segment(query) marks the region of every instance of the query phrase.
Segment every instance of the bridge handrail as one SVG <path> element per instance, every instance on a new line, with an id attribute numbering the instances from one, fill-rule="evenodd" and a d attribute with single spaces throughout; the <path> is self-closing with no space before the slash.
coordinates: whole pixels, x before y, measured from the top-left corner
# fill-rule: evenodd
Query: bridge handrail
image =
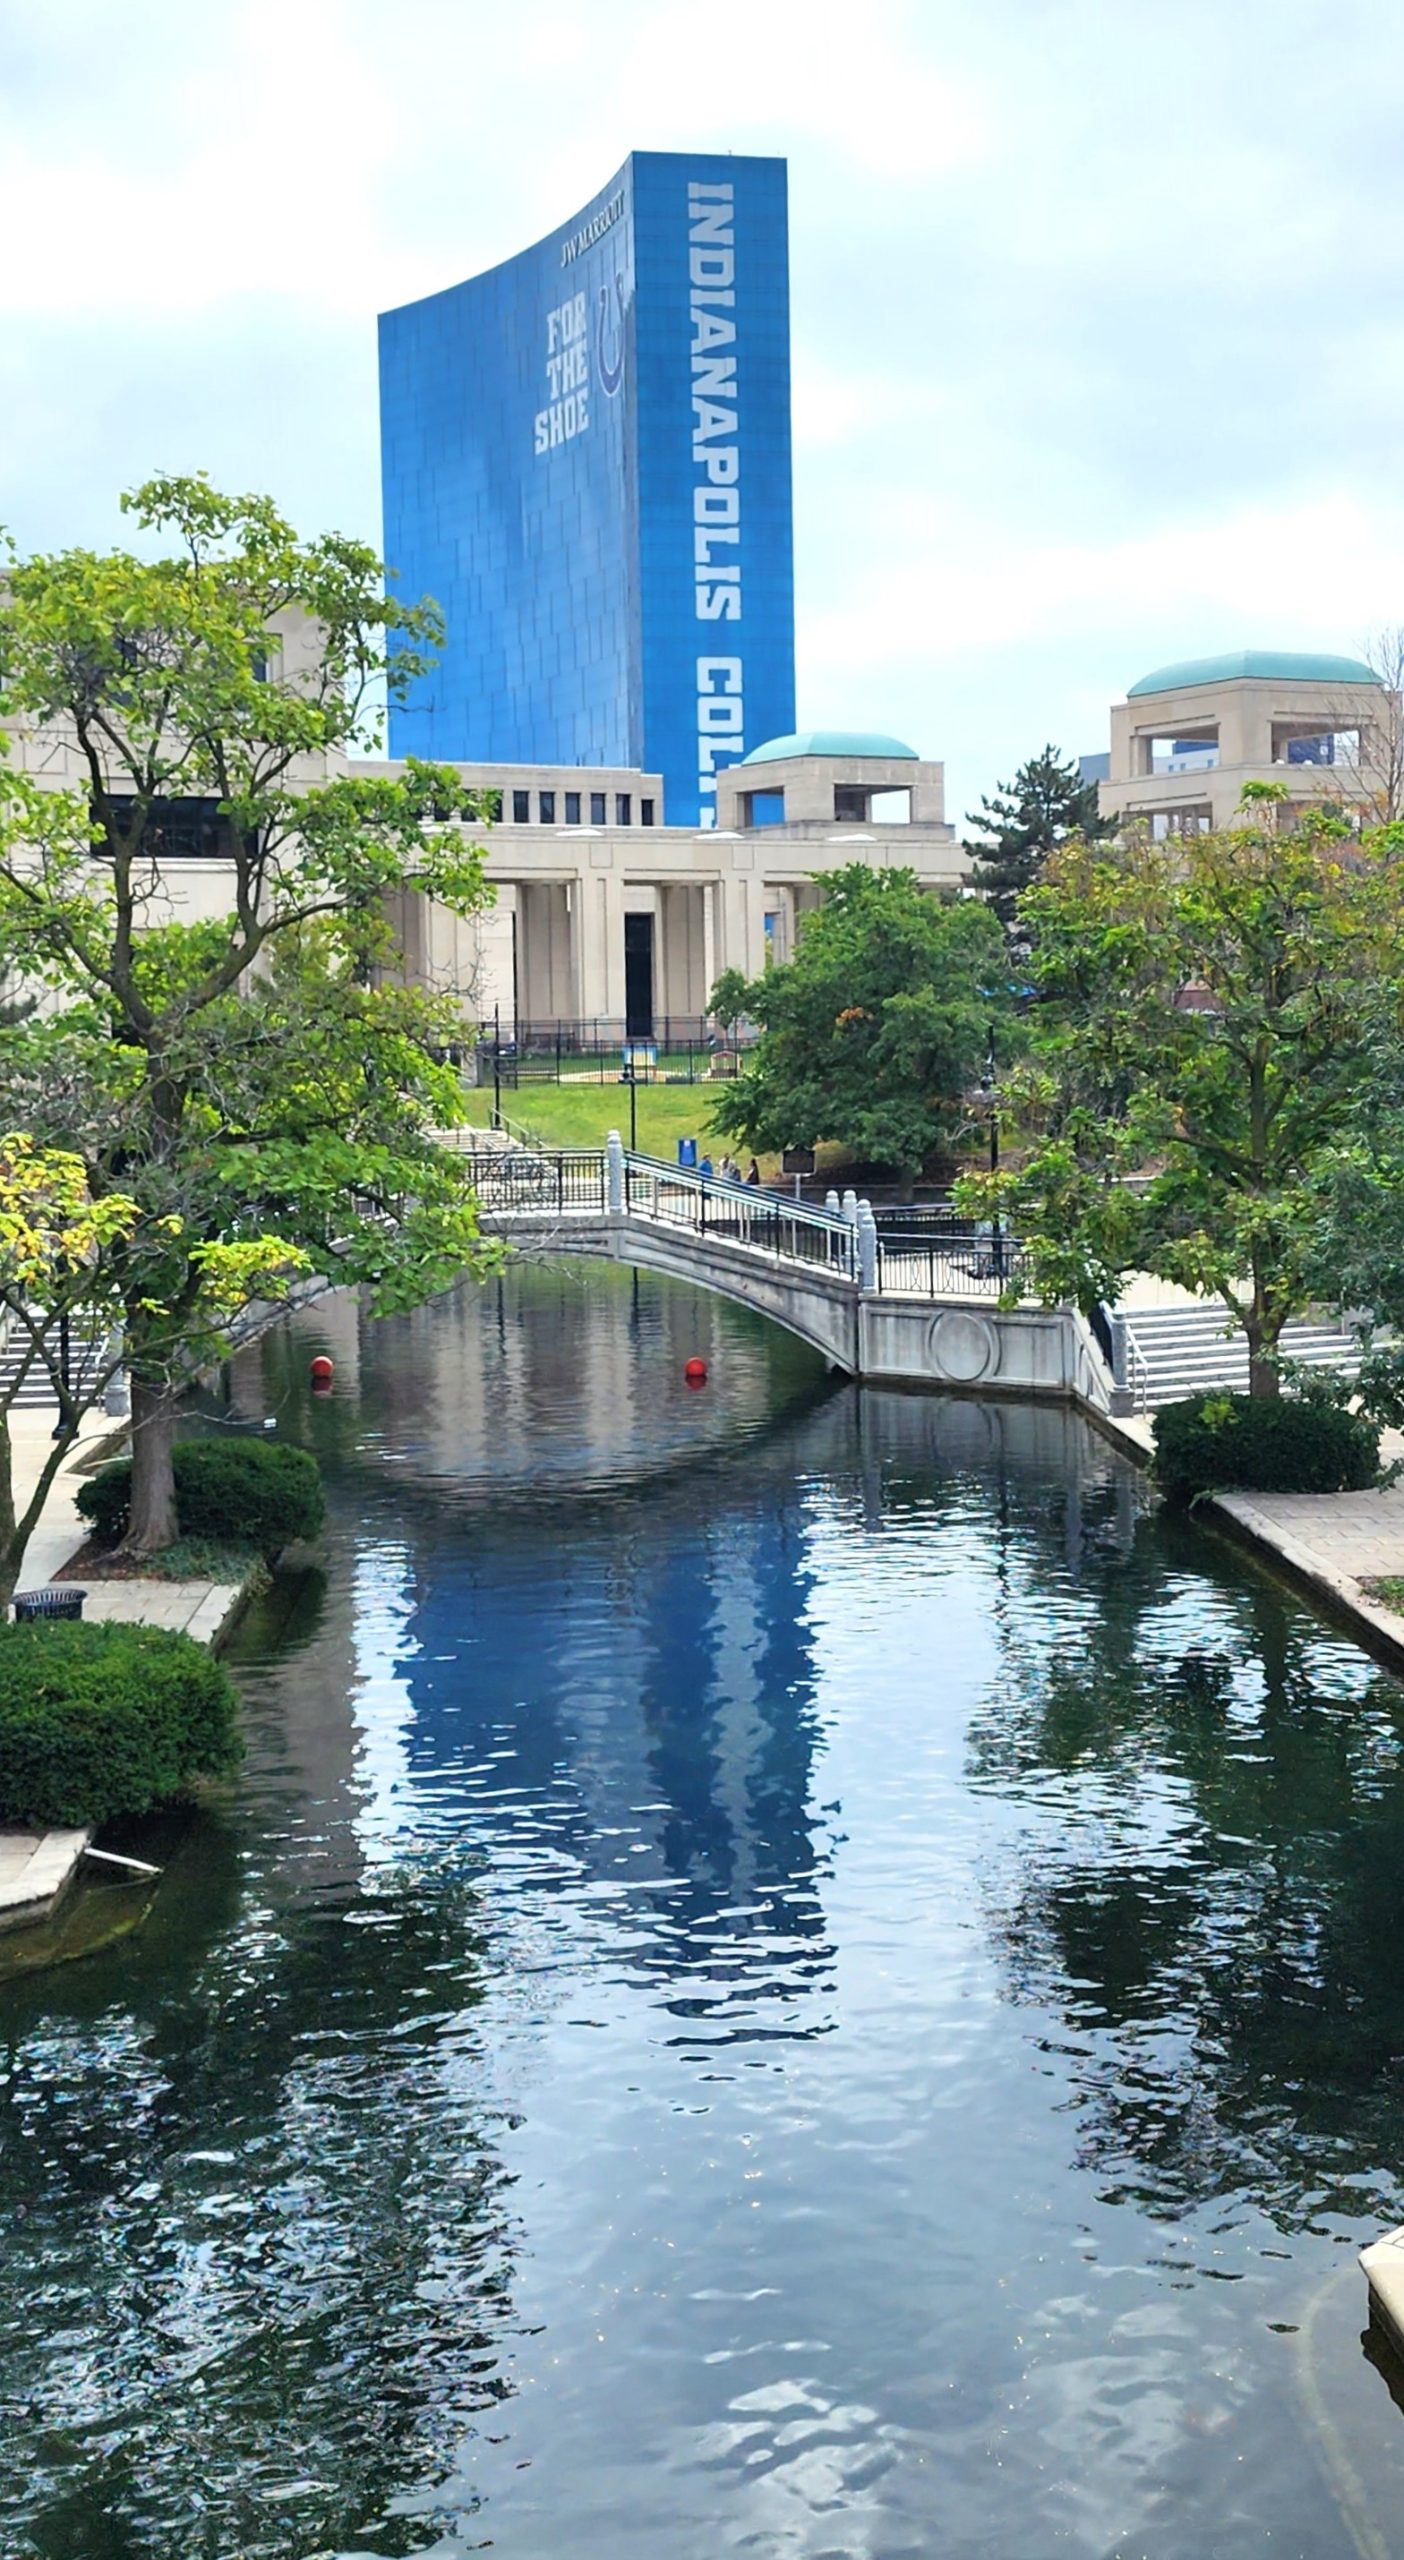
<path id="1" fill-rule="evenodd" d="M 625 1207 L 631 1211 L 812 1266 L 818 1265 L 848 1278 L 856 1276 L 857 1241 L 855 1231 L 844 1218 L 786 1199 L 760 1186 L 709 1175 L 634 1151 L 624 1151 Z"/>
<path id="2" fill-rule="evenodd" d="M 788 1199 L 775 1191 L 683 1167 L 637 1150 L 619 1151 L 624 1210 L 859 1283 L 862 1273 L 859 1231 L 843 1214 Z M 607 1215 L 611 1204 L 610 1150 L 594 1148 L 547 1148 L 514 1145 L 468 1153 L 464 1166 L 487 1214 Z M 977 1224 L 968 1236 L 950 1234 L 919 1244 L 875 1237 L 871 1282 L 880 1295 L 997 1298 L 1028 1277 L 1025 1255 L 1016 1237 Z"/>
<path id="3" fill-rule="evenodd" d="M 848 1221 L 841 1215 L 786 1196 L 761 1185 L 749 1184 L 737 1178 L 724 1178 L 715 1172 L 704 1174 L 697 1168 L 680 1166 L 668 1160 L 656 1158 L 641 1150 L 625 1150 L 625 1167 L 637 1167 L 641 1173 L 666 1179 L 669 1183 L 692 1187 L 711 1196 L 738 1197 L 753 1204 L 782 1208 L 799 1222 L 831 1232 L 837 1229 L 848 1232 Z"/>

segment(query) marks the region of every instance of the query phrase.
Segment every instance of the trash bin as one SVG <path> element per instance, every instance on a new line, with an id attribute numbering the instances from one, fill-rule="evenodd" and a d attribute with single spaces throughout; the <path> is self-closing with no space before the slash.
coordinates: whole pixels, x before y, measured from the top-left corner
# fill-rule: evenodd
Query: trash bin
<path id="1" fill-rule="evenodd" d="M 677 1141 L 677 1161 L 680 1169 L 695 1169 L 697 1164 L 697 1141 L 695 1137 L 679 1137 Z"/>
<path id="2" fill-rule="evenodd" d="M 86 1589 L 78 1586 L 56 1586 L 14 1595 L 13 1605 L 16 1622 L 46 1618 L 70 1620 L 81 1619 L 85 1600 L 88 1595 Z"/>

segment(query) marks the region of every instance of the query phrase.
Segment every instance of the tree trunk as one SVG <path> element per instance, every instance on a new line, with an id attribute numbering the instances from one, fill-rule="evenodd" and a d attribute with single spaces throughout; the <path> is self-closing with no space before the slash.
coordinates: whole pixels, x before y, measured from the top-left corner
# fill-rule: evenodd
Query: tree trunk
<path id="1" fill-rule="evenodd" d="M 21 1558 L 17 1548 L 13 1477 L 13 1446 L 6 1418 L 0 1416 L 0 1622 L 6 1617 L 19 1574 Z"/>
<path id="2" fill-rule="evenodd" d="M 14 1481 L 14 1452 L 8 1412 L 0 1413 L 0 1624 L 4 1621 L 21 1573 L 26 1547 L 37 1528 L 52 1486 L 77 1437 L 76 1421 L 49 1441 L 43 1463 L 28 1490 L 28 1499 L 22 1512 L 17 1511 Z"/>
<path id="3" fill-rule="evenodd" d="M 1252 1292 L 1242 1316 L 1249 1361 L 1249 1393 L 1251 1397 L 1276 1398 L 1281 1394 L 1281 1378 L 1276 1363 L 1279 1341 L 1286 1310 L 1280 1305 L 1267 1275 L 1255 1253 L 1252 1263 Z"/>
<path id="4" fill-rule="evenodd" d="M 119 1549 L 123 1554 L 144 1560 L 172 1543 L 177 1535 L 174 1476 L 172 1464 L 177 1402 L 167 1389 L 151 1385 L 134 1375 L 131 1380 L 132 1412 L 132 1481 L 129 1525 Z"/>
<path id="5" fill-rule="evenodd" d="M 1275 1360 L 1261 1349 L 1255 1351 L 1250 1340 L 1249 1353 L 1249 1396 L 1267 1398 L 1280 1396 L 1281 1391 L 1281 1379 Z"/>

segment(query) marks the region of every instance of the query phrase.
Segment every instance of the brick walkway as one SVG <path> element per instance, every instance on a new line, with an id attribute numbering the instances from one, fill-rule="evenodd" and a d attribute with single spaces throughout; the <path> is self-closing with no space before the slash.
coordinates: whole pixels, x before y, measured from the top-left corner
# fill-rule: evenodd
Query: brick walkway
<path id="1" fill-rule="evenodd" d="M 1259 1493 L 1219 1498 L 1224 1508 L 1247 1507 L 1280 1536 L 1313 1555 L 1326 1571 L 1358 1581 L 1389 1576 L 1404 1578 L 1404 1488 L 1403 1484 L 1382 1490 L 1315 1496 Z"/>
<path id="2" fill-rule="evenodd" d="M 1354 1622 L 1360 1636 L 1395 1665 L 1404 1669 L 1404 1614 L 1383 1605 L 1362 1588 L 1363 1582 L 1404 1575 L 1404 1485 L 1334 1495 L 1222 1494 L 1212 1507 L 1230 1519 L 1255 1544 L 1274 1555 Z M 1404 1434 L 1389 1430 L 1382 1435 L 1381 1459 L 1387 1466 L 1404 1456 Z"/>

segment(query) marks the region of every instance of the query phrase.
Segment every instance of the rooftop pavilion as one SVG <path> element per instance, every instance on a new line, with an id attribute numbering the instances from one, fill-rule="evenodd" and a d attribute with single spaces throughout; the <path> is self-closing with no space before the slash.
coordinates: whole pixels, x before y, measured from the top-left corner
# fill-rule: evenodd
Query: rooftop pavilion
<path id="1" fill-rule="evenodd" d="M 1364 661 L 1339 655 L 1246 649 L 1167 665 L 1139 678 L 1111 713 L 1110 775 L 1098 788 L 1101 814 L 1134 817 L 1150 825 L 1153 835 L 1202 832 L 1232 823 L 1246 781 L 1274 781 L 1289 786 L 1286 821 L 1324 803 L 1382 816 L 1399 720 L 1399 700 Z"/>
<path id="2" fill-rule="evenodd" d="M 882 732 L 819 730 L 778 737 L 760 745 L 717 779 L 717 827 L 739 829 L 777 826 L 827 835 L 836 824 L 884 828 L 901 825 L 949 836 L 945 826 L 943 766 L 920 759 L 914 748 Z"/>

